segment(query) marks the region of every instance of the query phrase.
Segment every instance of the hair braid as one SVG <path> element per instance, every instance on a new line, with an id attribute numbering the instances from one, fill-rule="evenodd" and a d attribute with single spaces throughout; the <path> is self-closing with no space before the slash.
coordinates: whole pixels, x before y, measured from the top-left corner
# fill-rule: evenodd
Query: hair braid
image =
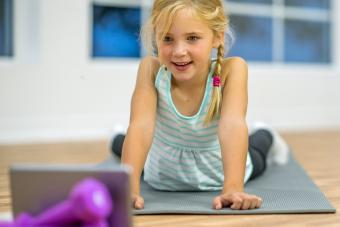
<path id="1" fill-rule="evenodd" d="M 221 86 L 214 86 L 213 89 L 211 101 L 204 123 L 205 125 L 209 124 L 212 120 L 220 114 L 220 109 L 222 101 L 222 95 Z M 216 75 L 222 77 L 221 73 L 222 63 L 224 59 L 224 44 L 221 44 L 218 48 L 217 55 L 217 59 L 213 75 L 212 76 Z M 223 78 L 221 78 L 221 81 L 223 81 Z"/>

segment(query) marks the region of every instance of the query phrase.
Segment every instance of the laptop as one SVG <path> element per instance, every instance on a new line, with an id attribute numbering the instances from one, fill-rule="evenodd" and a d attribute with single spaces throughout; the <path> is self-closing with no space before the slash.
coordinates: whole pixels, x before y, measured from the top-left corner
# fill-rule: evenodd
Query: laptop
<path id="1" fill-rule="evenodd" d="M 10 185 L 12 201 L 12 206 L 13 218 L 22 212 L 28 212 L 34 216 L 39 214 L 45 210 L 67 199 L 73 186 L 80 181 L 89 177 L 94 178 L 105 184 L 109 191 L 113 202 L 113 208 L 110 216 L 108 220 L 109 226 L 132 227 L 129 176 L 129 170 L 126 166 L 120 165 L 106 166 L 82 164 L 65 165 L 37 164 L 17 164 L 10 167 Z"/>

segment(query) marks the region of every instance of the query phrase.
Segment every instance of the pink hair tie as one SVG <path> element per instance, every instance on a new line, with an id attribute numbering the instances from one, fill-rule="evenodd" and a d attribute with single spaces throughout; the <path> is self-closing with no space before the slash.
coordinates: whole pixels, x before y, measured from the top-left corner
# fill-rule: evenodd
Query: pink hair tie
<path id="1" fill-rule="evenodd" d="M 213 86 L 215 87 L 219 87 L 221 82 L 220 77 L 219 75 L 214 75 L 213 78 Z"/>

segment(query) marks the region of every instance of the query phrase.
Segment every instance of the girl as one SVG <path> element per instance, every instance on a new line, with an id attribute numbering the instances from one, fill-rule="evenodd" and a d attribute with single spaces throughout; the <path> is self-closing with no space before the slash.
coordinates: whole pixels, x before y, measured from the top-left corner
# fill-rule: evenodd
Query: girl
<path id="1" fill-rule="evenodd" d="M 155 189 L 175 191 L 220 190 L 221 194 L 212 200 L 213 209 L 228 207 L 232 209 L 252 209 L 260 207 L 262 202 L 261 198 L 244 192 L 244 183 L 260 175 L 266 167 L 266 153 L 282 154 L 282 149 L 288 151 L 287 146 L 279 135 L 272 130 L 257 126 L 249 138 L 245 117 L 247 108 L 247 66 L 244 60 L 236 57 L 224 59 L 224 35 L 228 28 L 228 19 L 225 15 L 221 0 L 154 0 L 150 20 L 143 26 L 142 35 L 145 44 L 155 56 L 147 56 L 140 62 L 135 90 L 132 98 L 130 122 L 122 150 L 122 163 L 133 166 L 132 179 L 133 208 L 142 209 L 145 203 L 140 193 L 140 177 L 144 169 L 144 180 Z M 213 48 L 217 49 L 217 61 L 210 60 Z M 117 137 L 113 144 L 115 152 L 116 143 L 120 154 L 119 143 L 123 139 Z"/>

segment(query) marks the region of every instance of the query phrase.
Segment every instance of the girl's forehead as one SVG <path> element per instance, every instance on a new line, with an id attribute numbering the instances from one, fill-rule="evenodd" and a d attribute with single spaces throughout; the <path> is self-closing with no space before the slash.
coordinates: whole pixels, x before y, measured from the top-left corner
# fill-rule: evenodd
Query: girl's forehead
<path id="1" fill-rule="evenodd" d="M 158 36 L 159 35 L 169 33 L 203 33 L 208 32 L 211 30 L 210 29 L 206 21 L 205 21 L 200 17 L 197 14 L 194 9 L 188 8 L 182 8 L 184 9 L 179 9 L 174 15 L 171 21 L 167 21 L 167 18 L 161 18 L 158 25 L 156 25 L 155 30 Z M 165 25 L 170 25 L 168 26 Z"/>

